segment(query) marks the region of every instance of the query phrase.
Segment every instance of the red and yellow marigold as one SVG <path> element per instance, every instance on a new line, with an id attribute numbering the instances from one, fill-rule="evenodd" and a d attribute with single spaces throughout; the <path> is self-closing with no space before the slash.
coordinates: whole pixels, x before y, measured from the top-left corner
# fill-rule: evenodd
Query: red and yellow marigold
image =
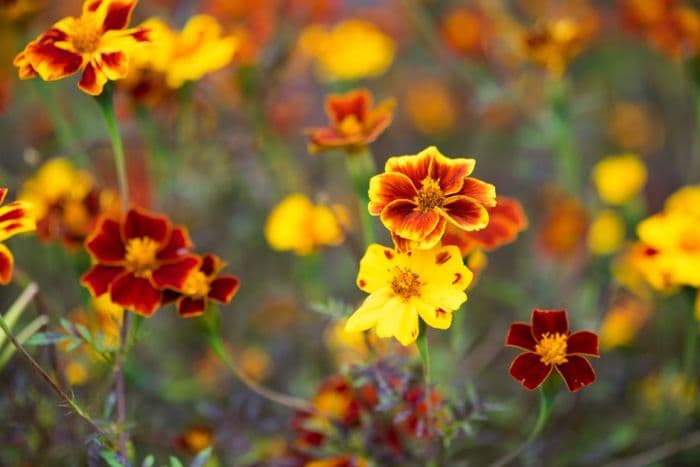
<path id="1" fill-rule="evenodd" d="M 92 257 L 94 263 L 92 267 L 81 279 L 82 284 L 86 286 L 95 298 L 108 292 L 113 303 L 120 305 L 146 317 L 151 317 L 162 303 L 165 290 L 183 291 L 191 272 L 196 271 L 200 264 L 200 259 L 188 251 L 192 246 L 186 230 L 179 226 L 173 226 L 167 218 L 156 214 L 132 208 L 121 221 L 108 218 L 101 220 L 96 229 L 86 241 L 86 248 Z"/>
<path id="2" fill-rule="evenodd" d="M 445 233 L 448 223 L 461 231 L 472 231 L 482 229 L 487 226 L 489 219 L 487 208 L 496 205 L 495 186 L 469 176 L 474 169 L 475 159 L 457 158 L 453 159 L 446 157 L 435 147 L 431 146 L 416 155 L 396 156 L 386 162 L 384 173 L 372 177 L 369 186 L 369 212 L 378 217 L 391 234 L 399 249 L 430 249 L 439 243 Z"/>
<path id="3" fill-rule="evenodd" d="M 9 283 L 12 277 L 14 266 L 14 257 L 9 249 L 2 242 L 11 237 L 20 233 L 34 231 L 36 227 L 35 221 L 31 211 L 31 204 L 25 201 L 14 201 L 4 206 L 0 206 L 0 285 L 5 285 Z M 2 204 L 7 194 L 7 188 L 0 188 L 0 204 Z"/>

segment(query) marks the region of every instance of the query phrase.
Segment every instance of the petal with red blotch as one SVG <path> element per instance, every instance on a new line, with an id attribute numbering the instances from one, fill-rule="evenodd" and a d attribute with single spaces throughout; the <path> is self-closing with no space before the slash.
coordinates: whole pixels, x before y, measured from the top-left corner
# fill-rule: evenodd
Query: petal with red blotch
<path id="1" fill-rule="evenodd" d="M 168 260 L 175 259 L 187 253 L 188 249 L 192 247 L 192 244 L 187 231 L 184 227 L 178 226 L 173 228 L 170 236 L 166 245 L 161 249 L 157 255 L 158 259 L 163 261 Z"/>
<path id="2" fill-rule="evenodd" d="M 25 49 L 16 56 L 13 61 L 13 65 L 19 68 L 18 73 L 21 80 L 31 79 L 39 75 L 38 74 L 29 61 Z"/>
<path id="3" fill-rule="evenodd" d="M 222 276 L 210 282 L 210 290 L 208 294 L 208 297 L 221 303 L 228 304 L 238 290 L 240 283 L 239 279 L 234 276 Z"/>
<path id="4" fill-rule="evenodd" d="M 478 230 L 487 226 L 489 221 L 489 214 L 485 207 L 480 203 L 474 199 L 466 196 L 450 196 L 444 203 L 440 209 L 447 219 L 455 226 L 463 230 L 468 231 Z"/>
<path id="5" fill-rule="evenodd" d="M 531 326 L 523 322 L 516 322 L 511 324 L 506 339 L 505 345 L 520 348 L 534 352 L 535 350 L 536 343 L 532 335 L 532 331 Z"/>
<path id="6" fill-rule="evenodd" d="M 103 0 L 87 0 L 83 5 L 83 15 L 86 15 L 88 13 L 95 13 L 103 2 Z"/>
<path id="7" fill-rule="evenodd" d="M 162 296 L 161 292 L 152 286 L 148 279 L 136 277 L 133 273 L 129 272 L 117 278 L 112 284 L 110 288 L 110 296 L 113 303 L 117 304 L 130 309 L 138 314 L 148 317 L 153 315 L 161 303 Z"/>
<path id="8" fill-rule="evenodd" d="M 200 267 L 200 271 L 208 277 L 211 277 L 215 275 L 222 269 L 225 267 L 226 263 L 217 256 L 213 254 L 209 253 L 202 256 L 202 262 Z"/>
<path id="9" fill-rule="evenodd" d="M 533 335 L 536 341 L 539 341 L 544 333 L 555 334 L 568 334 L 568 320 L 566 310 L 541 310 L 537 309 L 533 310 L 531 319 Z"/>
<path id="10" fill-rule="evenodd" d="M 107 266 L 98 264 L 93 266 L 90 270 L 81 277 L 80 282 L 89 289 L 94 297 L 98 297 L 108 291 L 111 284 L 121 275 L 126 272 L 123 267 Z"/>
<path id="11" fill-rule="evenodd" d="M 126 250 L 121 236 L 120 225 L 115 219 L 103 219 L 95 231 L 86 242 L 86 248 L 91 255 L 101 263 L 118 263 L 124 261 Z"/>
<path id="12" fill-rule="evenodd" d="M 523 386 L 529 390 L 533 390 L 540 386 L 550 374 L 552 370 L 552 365 L 546 365 L 540 361 L 540 356 L 530 352 L 520 354 L 515 358 L 510 367 L 509 372 L 513 378 L 520 382 Z"/>
<path id="13" fill-rule="evenodd" d="M 99 56 L 100 64 L 100 69 L 109 80 L 118 80 L 124 78 L 128 72 L 128 58 L 125 52 L 117 51 L 115 52 L 103 53 Z"/>
<path id="14" fill-rule="evenodd" d="M 441 217 L 435 229 L 426 236 L 421 240 L 414 243 L 414 247 L 420 249 L 429 249 L 433 247 L 439 243 L 443 237 L 446 230 L 447 222 L 445 218 Z"/>
<path id="15" fill-rule="evenodd" d="M 567 343 L 567 355 L 574 354 L 593 356 L 598 357 L 599 355 L 599 347 L 598 336 L 594 333 L 590 331 L 578 331 L 568 336 Z"/>
<path id="16" fill-rule="evenodd" d="M 0 243 L 0 285 L 4 285 L 8 284 L 11 280 L 13 271 L 14 262 L 14 258 L 11 252 L 4 244 Z"/>
<path id="17" fill-rule="evenodd" d="M 206 309 L 206 301 L 204 298 L 194 299 L 190 297 L 181 297 L 177 303 L 177 307 L 179 315 L 184 318 L 194 317 L 202 315 Z"/>
<path id="18" fill-rule="evenodd" d="M 137 2 L 137 0 L 124 0 L 118 1 L 114 0 L 110 1 L 108 0 L 105 7 L 106 11 L 102 25 L 102 31 L 115 30 L 120 30 L 126 28 L 130 20 L 131 13 Z"/>
<path id="19" fill-rule="evenodd" d="M 369 182 L 369 212 L 373 215 L 380 215 L 385 206 L 391 202 L 400 199 L 412 200 L 417 196 L 418 192 L 415 186 L 409 177 L 399 172 L 391 172 L 373 176 Z"/>
<path id="20" fill-rule="evenodd" d="M 434 210 L 422 211 L 417 209 L 414 202 L 406 200 L 395 200 L 388 204 L 381 213 L 380 219 L 387 228 L 399 236 L 410 240 L 419 241 L 423 239 L 435 230 L 439 223 L 440 217 L 438 213 Z"/>
<path id="21" fill-rule="evenodd" d="M 31 204 L 25 201 L 15 201 L 4 206 L 0 206 L 0 241 L 20 233 L 36 230 L 36 223 L 34 218 L 31 214 Z"/>
<path id="22" fill-rule="evenodd" d="M 385 165 L 385 172 L 399 172 L 404 174 L 410 178 L 416 188 L 420 188 L 424 179 L 430 175 L 433 159 L 432 154 L 426 150 L 416 155 L 395 156 L 388 159 Z"/>
<path id="23" fill-rule="evenodd" d="M 496 192 L 494 184 L 487 183 L 475 178 L 468 177 L 464 179 L 464 183 L 459 191 L 458 195 L 467 196 L 476 200 L 487 207 L 492 207 L 497 206 Z"/>
<path id="24" fill-rule="evenodd" d="M 183 257 L 175 262 L 162 265 L 151 273 L 153 285 L 160 289 L 169 288 L 177 290 L 181 290 L 184 285 L 188 275 L 192 271 L 199 268 L 200 263 L 200 259 L 193 255 L 188 255 Z"/>
<path id="25" fill-rule="evenodd" d="M 43 34 L 35 41 L 29 44 L 25 50 L 26 59 L 39 76 L 44 80 L 57 80 L 73 74 L 80 70 L 85 61 L 82 55 L 62 48 L 56 47 L 55 43 L 66 41 L 67 37 L 66 33 L 54 27 Z"/>
<path id="26" fill-rule="evenodd" d="M 475 163 L 473 159 L 451 159 L 443 156 L 435 149 L 434 163 L 432 164 L 431 176 L 434 180 L 438 180 L 442 191 L 446 195 L 450 195 L 459 192 L 463 185 L 465 177 L 473 170 Z"/>
<path id="27" fill-rule="evenodd" d="M 86 66 L 79 82 L 78 87 L 85 92 L 90 95 L 96 96 L 102 93 L 104 86 L 107 81 L 107 77 L 102 71 L 98 69 L 95 63 L 91 62 L 86 65 Z"/>
<path id="28" fill-rule="evenodd" d="M 584 357 L 574 355 L 568 356 L 567 354 L 567 362 L 556 366 L 557 370 L 565 381 L 570 391 L 575 392 L 588 385 L 592 384 L 596 378 L 595 372 L 590 364 Z"/>
<path id="29" fill-rule="evenodd" d="M 152 239 L 158 243 L 164 243 L 168 237 L 171 230 L 169 220 L 164 216 L 158 215 L 138 209 L 132 207 L 127 214 L 123 227 L 123 233 L 126 240 L 137 238 L 147 237 Z"/>
<path id="30" fill-rule="evenodd" d="M 365 89 L 358 89 L 347 94 L 341 95 L 330 95 L 326 100 L 326 110 L 327 114 L 334 126 L 339 125 L 346 117 L 351 115 L 355 116 L 360 123 L 365 122 L 372 103 L 372 98 L 369 92 Z"/>
<path id="31" fill-rule="evenodd" d="M 8 190 L 7 188 L 0 188 L 0 203 L 1 205 L 4 201 L 7 194 Z"/>
<path id="32" fill-rule="evenodd" d="M 515 226 L 518 230 L 522 230 L 526 228 L 528 224 L 527 218 L 521 203 L 517 200 L 513 198 L 498 196 L 496 199 L 496 205 L 488 210 L 491 215 L 502 216 Z"/>

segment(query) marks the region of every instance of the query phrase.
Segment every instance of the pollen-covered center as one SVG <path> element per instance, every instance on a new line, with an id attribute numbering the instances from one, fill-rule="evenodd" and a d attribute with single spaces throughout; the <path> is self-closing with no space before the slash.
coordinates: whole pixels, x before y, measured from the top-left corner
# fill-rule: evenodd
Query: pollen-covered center
<path id="1" fill-rule="evenodd" d="M 439 181 L 427 176 L 422 182 L 422 187 L 419 191 L 416 197 L 416 202 L 420 210 L 425 211 L 442 206 L 445 198 L 440 186 Z"/>
<path id="2" fill-rule="evenodd" d="M 351 114 L 344 117 L 338 126 L 338 130 L 342 135 L 347 136 L 353 136 L 362 133 L 363 127 L 361 123 L 356 116 Z"/>
<path id="3" fill-rule="evenodd" d="M 156 256 L 159 244 L 151 238 L 145 237 L 130 239 L 126 246 L 126 259 L 127 267 L 139 277 L 143 276 L 151 272 L 156 266 Z"/>
<path id="4" fill-rule="evenodd" d="M 536 343 L 535 351 L 540 357 L 541 362 L 548 365 L 556 365 L 568 362 L 566 357 L 567 345 L 567 335 L 559 333 L 549 334 L 551 333 L 545 333 L 537 344 Z"/>
<path id="5" fill-rule="evenodd" d="M 419 275 L 407 268 L 397 267 L 394 268 L 394 275 L 391 281 L 391 286 L 393 293 L 405 299 L 420 295 L 419 294 L 421 284 Z"/>
<path id="6" fill-rule="evenodd" d="M 93 53 L 97 51 L 102 35 L 101 29 L 95 20 L 90 17 L 82 17 L 75 20 L 71 26 L 70 35 L 70 42 L 78 53 L 85 54 Z"/>
<path id="7" fill-rule="evenodd" d="M 210 289 L 209 279 L 202 271 L 194 271 L 189 274 L 183 287 L 183 294 L 188 296 L 197 297 L 204 297 L 209 293 Z"/>

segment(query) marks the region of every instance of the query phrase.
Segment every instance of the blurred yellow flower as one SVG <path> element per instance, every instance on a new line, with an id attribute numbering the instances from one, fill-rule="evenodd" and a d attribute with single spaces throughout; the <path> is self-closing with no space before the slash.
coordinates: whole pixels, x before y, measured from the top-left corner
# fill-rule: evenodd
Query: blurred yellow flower
<path id="1" fill-rule="evenodd" d="M 315 205 L 303 194 L 296 193 L 286 197 L 273 209 L 268 218 L 265 228 L 265 238 L 272 249 L 280 251 L 291 251 L 299 255 L 309 255 L 324 246 L 333 246 L 341 244 L 345 235 L 344 231 L 347 227 L 348 214 L 344 207 L 337 205 L 329 207 L 324 205 Z"/>
<path id="2" fill-rule="evenodd" d="M 595 255 L 607 255 L 616 252 L 623 244 L 625 237 L 625 225 L 622 219 L 613 210 L 607 209 L 598 213 L 592 221 L 589 227 L 587 239 L 589 250 Z"/>
<path id="3" fill-rule="evenodd" d="M 700 219 L 700 185 L 693 185 L 683 187 L 667 198 L 665 205 L 665 210 L 695 217 L 695 218 Z"/>
<path id="4" fill-rule="evenodd" d="M 684 375 L 679 373 L 667 374 L 652 374 L 644 378 L 640 388 L 641 394 L 647 406 L 653 410 L 663 410 L 674 409 L 680 412 L 689 412 L 694 408 L 697 391 L 697 384 L 693 382 L 689 385 Z"/>
<path id="5" fill-rule="evenodd" d="M 385 34 L 374 24 L 367 21 L 355 19 L 349 19 L 339 23 L 329 30 L 319 25 L 312 25 L 306 28 L 302 33 L 299 40 L 299 47 L 301 52 L 315 60 L 317 71 L 320 79 L 327 81 L 358 80 L 366 78 L 376 77 L 384 74 L 393 62 L 396 50 L 396 46 L 392 38 Z"/>
<path id="6" fill-rule="evenodd" d="M 259 382 L 265 379 L 270 373 L 272 366 L 272 361 L 269 355 L 261 348 L 249 346 L 238 352 L 237 360 L 238 364 L 243 372 L 255 381 Z"/>
<path id="7" fill-rule="evenodd" d="M 413 84 L 405 96 L 405 107 L 406 113 L 413 126 L 419 131 L 428 135 L 437 135 L 445 133 L 452 129 L 457 117 L 457 111 L 454 99 L 447 87 L 438 80 L 428 79 Z"/>
<path id="8" fill-rule="evenodd" d="M 636 155 L 630 153 L 603 158 L 592 168 L 592 179 L 601 200 L 611 205 L 621 205 L 626 203 L 636 196 L 643 188 L 647 179 L 647 170 L 642 160 Z"/>
<path id="9" fill-rule="evenodd" d="M 66 381 L 70 386 L 78 386 L 86 383 L 90 378 L 90 374 L 84 362 L 73 360 L 66 363 L 63 371 Z"/>
<path id="10" fill-rule="evenodd" d="M 600 331 L 600 340 L 601 348 L 605 350 L 626 345 L 632 341 L 642 327 L 647 321 L 650 315 L 651 307 L 647 301 L 632 295 L 622 295 L 614 300 L 613 304 L 608 310 L 601 324 Z"/>

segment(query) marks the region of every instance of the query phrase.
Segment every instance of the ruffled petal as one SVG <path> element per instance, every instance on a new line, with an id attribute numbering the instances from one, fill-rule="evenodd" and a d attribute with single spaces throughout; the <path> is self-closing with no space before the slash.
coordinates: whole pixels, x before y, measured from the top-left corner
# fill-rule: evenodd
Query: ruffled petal
<path id="1" fill-rule="evenodd" d="M 123 236 L 127 241 L 131 239 L 145 237 L 150 238 L 158 243 L 164 243 L 170 232 L 170 223 L 166 217 L 158 215 L 137 209 L 130 209 L 126 217 L 123 227 Z"/>
<path id="2" fill-rule="evenodd" d="M 463 184 L 457 194 L 461 196 L 467 196 L 478 201 L 480 203 L 487 207 L 495 207 L 497 203 L 495 185 L 470 177 L 466 177 L 463 182 Z"/>
<path id="3" fill-rule="evenodd" d="M 107 218 L 102 220 L 93 234 L 86 240 L 86 248 L 91 255 L 101 263 L 119 263 L 123 262 L 126 254 L 125 246 L 122 240 L 119 222 L 112 219 Z"/>
<path id="4" fill-rule="evenodd" d="M 0 243 L 0 285 L 7 285 L 11 281 L 12 277 L 13 270 L 14 264 L 14 258 L 11 252 L 4 244 Z"/>
<path id="5" fill-rule="evenodd" d="M 583 357 L 575 355 L 567 356 L 567 362 L 556 366 L 557 370 L 565 381 L 570 391 L 575 392 L 588 385 L 592 384 L 596 378 L 595 372 L 589 362 Z"/>
<path id="6" fill-rule="evenodd" d="M 452 224 L 461 229 L 466 231 L 470 231 L 482 229 L 487 226 L 489 220 L 489 216 L 488 212 L 484 206 L 473 198 L 462 196 L 451 196 L 446 200 L 441 209 L 445 216 Z"/>
<path id="7" fill-rule="evenodd" d="M 374 176 L 370 179 L 369 186 L 369 212 L 373 215 L 380 215 L 382 211 L 387 205 L 393 201 L 401 199 L 412 201 L 418 194 L 417 190 L 410 178 L 402 173 L 396 172 L 390 172 Z"/>
<path id="8" fill-rule="evenodd" d="M 177 308 L 178 312 L 181 317 L 186 318 L 194 317 L 202 315 L 206 310 L 207 304 L 206 300 L 202 298 L 197 299 L 189 297 L 181 297 L 177 303 Z"/>
<path id="9" fill-rule="evenodd" d="M 541 362 L 539 355 L 529 352 L 520 354 L 515 358 L 510 367 L 509 372 L 511 376 L 522 384 L 527 390 L 533 390 L 540 386 L 545 381 L 552 371 L 552 365 L 547 365 Z"/>
<path id="10" fill-rule="evenodd" d="M 536 309 L 533 310 L 531 319 L 533 336 L 536 341 L 539 341 L 544 333 L 555 334 L 568 334 L 568 318 L 565 310 L 544 310 Z"/>
<path id="11" fill-rule="evenodd" d="M 106 266 L 98 264 L 93 266 L 89 271 L 82 276 L 80 280 L 81 284 L 88 288 L 94 297 L 98 297 L 108 291 L 111 284 L 121 275 L 125 273 L 125 269 L 118 266 Z"/>
<path id="12" fill-rule="evenodd" d="M 398 252 L 393 249 L 377 244 L 371 244 L 367 249 L 360 263 L 358 274 L 356 281 L 358 288 L 370 294 L 376 291 L 389 286 L 393 276 L 391 270 L 396 264 Z"/>
<path id="13" fill-rule="evenodd" d="M 92 62 L 87 64 L 83 72 L 80 80 L 78 86 L 81 90 L 90 95 L 96 96 L 101 94 L 107 81 L 107 77 L 98 67 L 95 63 Z"/>
<path id="14" fill-rule="evenodd" d="M 199 268 L 200 260 L 197 256 L 191 255 L 183 256 L 183 257 L 175 262 L 162 265 L 152 272 L 151 276 L 153 285 L 159 289 L 172 288 L 170 289 L 181 290 L 185 283 L 188 275 L 193 271 Z"/>
<path id="15" fill-rule="evenodd" d="M 434 161 L 432 165 L 431 178 L 438 180 L 442 191 L 446 195 L 456 194 L 463 187 L 464 179 L 473 171 L 475 164 L 475 159 L 457 158 L 448 158 L 441 154 L 437 148 L 431 147 L 429 149 L 433 155 Z"/>
<path id="16" fill-rule="evenodd" d="M 388 159 L 385 165 L 385 172 L 397 172 L 402 173 L 409 177 L 416 188 L 420 188 L 424 179 L 429 176 L 433 160 L 430 151 L 425 150 L 416 155 L 395 156 Z"/>
<path id="17" fill-rule="evenodd" d="M 148 279 L 136 277 L 133 273 L 126 273 L 117 278 L 112 284 L 110 288 L 110 296 L 113 303 L 130 309 L 138 314 L 148 317 L 152 316 L 161 304 L 162 293 L 153 286 Z"/>
<path id="18" fill-rule="evenodd" d="M 536 344 L 532 334 L 532 330 L 531 326 L 523 322 L 516 322 L 511 324 L 506 339 L 505 345 L 508 346 L 515 347 L 534 352 Z"/>
<path id="19" fill-rule="evenodd" d="M 53 27 L 43 34 L 36 40 L 30 43 L 25 50 L 25 57 L 29 64 L 42 79 L 48 81 L 61 79 L 77 72 L 84 66 L 85 62 L 84 56 L 76 52 L 57 47 L 55 43 L 67 41 L 68 37 L 65 32 L 56 27 Z"/>
<path id="20" fill-rule="evenodd" d="M 229 303 L 238 290 L 240 285 L 240 282 L 238 278 L 234 276 L 222 276 L 217 278 L 210 283 L 210 290 L 208 294 L 208 297 L 221 303 L 225 304 Z"/>
<path id="21" fill-rule="evenodd" d="M 381 213 L 380 219 L 387 229 L 399 236 L 409 240 L 420 241 L 435 231 L 440 221 L 440 215 L 434 210 L 422 211 L 416 209 L 416 205 L 411 201 L 403 200 L 396 200 L 388 204 Z"/>
<path id="22" fill-rule="evenodd" d="M 567 343 L 567 355 L 572 354 L 578 354 L 599 357 L 599 347 L 598 336 L 594 333 L 590 331 L 578 331 L 568 336 Z"/>

